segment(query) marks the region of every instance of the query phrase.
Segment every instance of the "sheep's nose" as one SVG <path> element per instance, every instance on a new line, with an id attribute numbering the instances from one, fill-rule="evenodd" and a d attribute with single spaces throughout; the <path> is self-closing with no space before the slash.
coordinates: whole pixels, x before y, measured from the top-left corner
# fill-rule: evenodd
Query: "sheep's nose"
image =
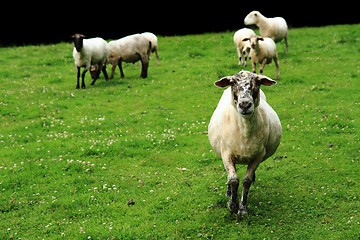
<path id="1" fill-rule="evenodd" d="M 252 107 L 252 103 L 249 101 L 243 101 L 239 103 L 239 107 L 244 110 L 246 110 Z"/>

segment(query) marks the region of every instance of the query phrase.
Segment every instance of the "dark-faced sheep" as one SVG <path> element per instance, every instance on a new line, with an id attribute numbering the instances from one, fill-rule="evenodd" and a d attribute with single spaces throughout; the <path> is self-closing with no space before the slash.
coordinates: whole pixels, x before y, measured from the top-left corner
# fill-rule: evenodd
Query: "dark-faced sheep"
<path id="1" fill-rule="evenodd" d="M 106 70 L 106 62 L 108 51 L 107 42 L 101 38 L 84 39 L 85 36 L 80 34 L 75 34 L 73 37 L 74 41 L 74 45 L 73 56 L 77 70 L 77 84 L 76 88 L 79 89 L 80 87 L 79 81 L 80 75 L 80 71 L 81 67 L 85 68 L 82 74 L 82 88 L 85 89 L 85 76 L 86 72 L 90 69 L 91 65 L 99 65 L 107 81 L 108 77 Z M 98 75 L 92 82 L 91 85 L 93 85 L 97 79 Z"/>

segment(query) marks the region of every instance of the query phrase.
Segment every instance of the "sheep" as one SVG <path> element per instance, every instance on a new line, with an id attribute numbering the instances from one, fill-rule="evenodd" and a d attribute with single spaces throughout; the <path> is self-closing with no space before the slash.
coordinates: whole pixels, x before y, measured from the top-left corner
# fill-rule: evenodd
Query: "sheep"
<path id="1" fill-rule="evenodd" d="M 150 41 L 144 36 L 140 34 L 135 34 L 120 39 L 109 42 L 108 47 L 109 45 L 109 50 L 107 58 L 108 63 L 112 64 L 112 71 L 110 77 L 112 80 L 116 66 L 117 64 L 119 68 L 121 73 L 121 79 L 124 75 L 122 68 L 122 61 L 129 63 L 134 63 L 140 60 L 142 64 L 142 68 L 141 77 L 146 79 L 149 62 L 149 58 L 152 45 Z"/>
<path id="2" fill-rule="evenodd" d="M 287 24 L 284 18 L 280 17 L 271 18 L 267 18 L 264 16 L 258 11 L 252 11 L 245 17 L 244 22 L 245 25 L 252 25 L 254 24 L 259 27 L 261 37 L 270 37 L 275 43 L 279 42 L 283 39 L 285 39 L 285 48 L 286 46 L 285 52 L 288 53 L 288 29 Z"/>
<path id="3" fill-rule="evenodd" d="M 282 133 L 282 129 L 279 117 L 266 101 L 265 95 L 260 88 L 260 85 L 271 86 L 277 82 L 264 75 L 259 75 L 246 71 L 241 71 L 233 76 L 226 76 L 215 82 L 215 85 L 222 88 L 229 86 L 224 92 L 211 118 L 208 128 L 208 136 L 210 143 L 216 154 L 222 158 L 224 166 L 227 172 L 227 191 L 226 196 L 230 197 L 228 207 L 231 213 L 236 213 L 241 216 L 249 214 L 247 204 L 248 193 L 251 185 L 255 180 L 255 172 L 259 164 L 274 154 L 280 143 Z M 235 164 L 248 165 L 245 175 L 242 181 L 243 188 L 240 206 L 237 194 L 239 183 L 239 178 L 236 172 Z"/>
<path id="4" fill-rule="evenodd" d="M 276 79 L 277 81 L 279 78 L 279 66 L 278 55 L 276 49 L 276 45 L 272 39 L 270 38 L 264 37 L 260 37 L 256 35 L 253 35 L 249 38 L 244 38 L 243 41 L 246 42 L 246 41 L 250 41 L 251 50 L 250 51 L 250 55 L 252 66 L 253 73 L 256 73 L 256 64 L 259 63 L 260 65 L 260 74 L 262 74 L 264 69 L 265 65 L 271 63 L 273 58 L 275 63 L 277 72 Z"/>
<path id="5" fill-rule="evenodd" d="M 148 39 L 151 43 L 152 47 L 151 45 L 151 53 L 154 53 L 155 51 L 156 57 L 156 66 L 158 66 L 159 57 L 158 52 L 158 41 L 156 35 L 152 34 L 154 33 L 147 32 L 145 32 L 140 35 L 142 35 Z M 149 57 L 149 61 L 151 59 L 150 55 Z"/>
<path id="6" fill-rule="evenodd" d="M 84 66 L 84 70 L 82 74 L 82 88 L 85 89 L 85 80 L 84 80 L 86 72 L 90 69 L 91 65 L 97 65 L 101 66 L 101 69 L 104 75 L 106 80 L 108 80 L 108 76 L 106 70 L 106 63 L 108 52 L 107 42 L 101 38 L 97 38 L 85 39 L 84 40 L 85 36 L 81 34 L 76 34 L 72 36 L 74 40 L 73 59 L 74 57 L 75 64 L 77 68 L 77 84 L 76 88 L 79 89 L 80 87 L 79 83 L 80 73 L 80 68 Z M 98 73 L 91 84 L 93 86 L 99 75 Z"/>
<path id="7" fill-rule="evenodd" d="M 235 32 L 235 33 L 233 37 L 234 43 L 237 48 L 237 51 L 239 59 L 239 64 L 237 65 L 241 66 L 243 64 L 245 68 L 247 65 L 247 57 L 249 56 L 250 50 L 251 49 L 250 46 L 249 42 L 245 42 L 241 40 L 248 37 L 250 37 L 255 34 L 253 30 L 247 28 L 243 28 Z"/>

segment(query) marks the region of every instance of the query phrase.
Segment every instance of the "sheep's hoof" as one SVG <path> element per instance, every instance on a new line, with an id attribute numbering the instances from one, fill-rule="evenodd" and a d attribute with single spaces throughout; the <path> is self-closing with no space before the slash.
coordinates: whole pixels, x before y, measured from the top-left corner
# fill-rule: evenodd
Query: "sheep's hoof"
<path id="1" fill-rule="evenodd" d="M 228 203 L 228 207 L 230 212 L 233 213 L 237 213 L 239 209 L 239 205 L 238 201 L 233 201 L 231 198 Z"/>
<path id="2" fill-rule="evenodd" d="M 240 206 L 240 208 L 237 214 L 240 216 L 247 216 L 249 213 L 248 208 L 245 206 Z"/>

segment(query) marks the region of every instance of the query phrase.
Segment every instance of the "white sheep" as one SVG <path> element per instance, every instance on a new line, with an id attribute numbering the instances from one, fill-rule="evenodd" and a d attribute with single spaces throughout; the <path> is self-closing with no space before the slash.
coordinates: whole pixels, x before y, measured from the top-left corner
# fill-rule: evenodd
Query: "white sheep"
<path id="1" fill-rule="evenodd" d="M 270 38 L 264 37 L 260 37 L 256 35 L 253 35 L 249 38 L 244 38 L 243 41 L 245 42 L 250 41 L 251 50 L 250 51 L 250 55 L 252 66 L 253 73 L 256 73 L 256 64 L 260 63 L 260 69 L 259 73 L 262 74 L 265 66 L 267 64 L 271 64 L 273 58 L 276 66 L 277 75 L 276 73 L 276 80 L 280 79 L 279 78 L 279 66 L 278 55 L 276 49 L 276 45 L 272 39 Z"/>
<path id="2" fill-rule="evenodd" d="M 135 34 L 120 39 L 109 42 L 108 46 L 109 50 L 107 59 L 108 63 L 112 63 L 112 71 L 109 79 L 113 78 L 116 65 L 118 65 L 121 73 L 121 76 L 123 79 L 124 75 L 122 68 L 122 62 L 134 63 L 140 60 L 142 64 L 142 68 L 141 77 L 146 79 L 149 62 L 149 58 L 152 44 L 146 37 L 140 34 Z"/>
<path id="3" fill-rule="evenodd" d="M 90 69 L 91 65 L 99 65 L 104 75 L 106 80 L 108 80 L 108 76 L 106 70 L 106 63 L 108 52 L 107 42 L 101 38 L 84 39 L 85 35 L 79 34 L 73 35 L 74 41 L 73 57 L 75 61 L 75 64 L 77 68 L 77 84 L 76 88 L 79 89 L 80 87 L 79 83 L 80 73 L 80 68 L 84 66 L 84 70 L 82 74 L 82 88 L 85 89 L 85 80 L 84 80 L 86 72 Z M 98 73 L 94 79 L 91 84 L 92 85 L 94 84 L 99 75 Z"/>
<path id="4" fill-rule="evenodd" d="M 242 41 L 245 38 L 249 38 L 253 35 L 255 35 L 254 31 L 250 29 L 246 28 L 242 28 L 236 32 L 235 33 L 233 37 L 234 43 L 237 48 L 237 51 L 239 59 L 239 64 L 237 65 L 241 66 L 242 63 L 245 68 L 247 65 L 247 57 L 249 56 L 250 50 L 250 44 L 251 43 Z"/>
<path id="5" fill-rule="evenodd" d="M 231 197 L 228 203 L 229 210 L 240 215 L 244 215 L 248 214 L 247 201 L 248 194 L 251 183 L 255 181 L 255 171 L 261 162 L 273 155 L 280 143 L 282 133 L 282 129 L 280 121 L 276 113 L 266 101 L 265 95 L 260 89 L 260 85 L 271 86 L 277 82 L 263 75 L 259 75 L 246 71 L 242 71 L 237 74 L 230 76 L 224 77 L 214 83 L 215 85 L 223 88 L 228 86 L 232 86 L 225 90 L 211 118 L 208 128 L 208 135 L 210 143 L 215 152 L 221 157 L 228 175 L 227 180 L 228 187 L 226 195 Z M 243 188 L 241 202 L 239 207 L 238 193 L 239 178 L 236 172 L 235 164 L 243 164 L 248 165 L 245 175 L 242 181 Z"/>
<path id="6" fill-rule="evenodd" d="M 156 36 L 152 33 L 148 32 L 143 32 L 145 33 L 140 34 L 146 37 L 151 43 L 151 53 L 154 53 L 155 51 L 156 57 L 156 66 L 158 66 L 159 57 L 158 52 L 158 40 Z M 151 56 L 149 56 L 149 59 L 151 59 Z"/>
<path id="7" fill-rule="evenodd" d="M 252 11 L 245 17 L 244 22 L 245 25 L 252 25 L 254 24 L 259 27 L 261 37 L 267 37 L 272 38 L 272 39 L 275 43 L 279 42 L 283 39 L 285 39 L 286 54 L 287 52 L 288 54 L 288 29 L 287 24 L 284 18 L 280 17 L 271 18 L 267 18 L 257 11 Z"/>

